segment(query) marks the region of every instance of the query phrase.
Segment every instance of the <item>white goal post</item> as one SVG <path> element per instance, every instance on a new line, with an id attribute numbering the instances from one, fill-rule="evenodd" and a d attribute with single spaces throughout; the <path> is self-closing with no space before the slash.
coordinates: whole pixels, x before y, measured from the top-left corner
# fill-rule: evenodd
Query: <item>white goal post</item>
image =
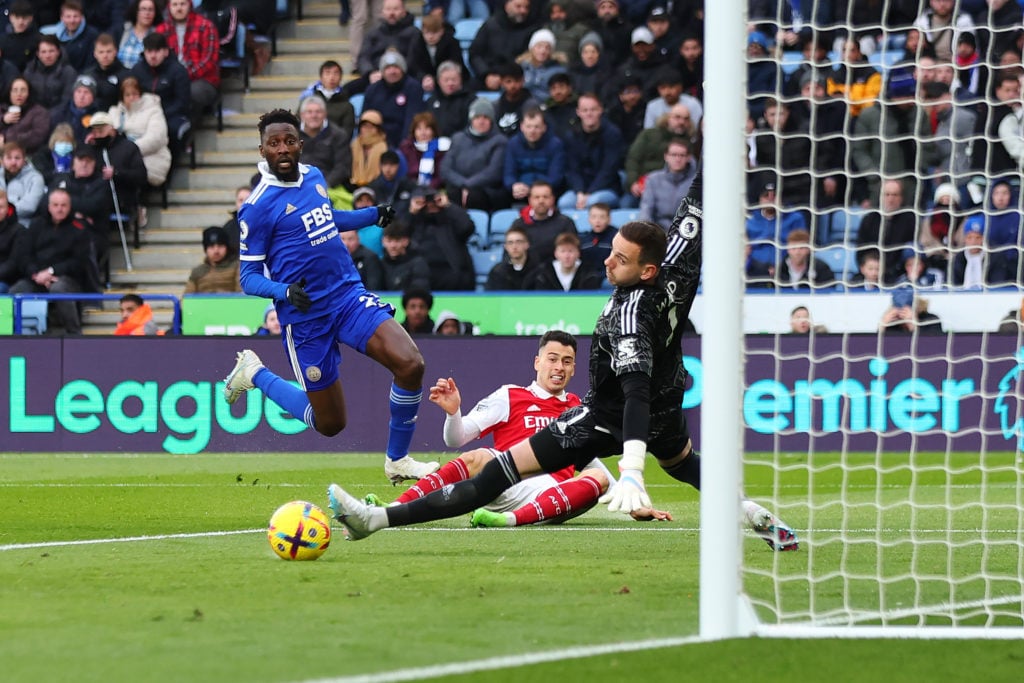
<path id="1" fill-rule="evenodd" d="M 701 499 L 700 637 L 709 640 L 751 636 L 801 638 L 1024 638 L 1024 339 L 1023 334 L 909 334 L 896 339 L 884 334 L 764 335 L 753 341 L 743 335 L 745 215 L 748 207 L 747 82 L 747 3 L 743 0 L 705 2 L 705 60 L 703 153 L 705 226 L 704 233 L 701 412 L 699 449 L 704 455 Z M 800 551 L 774 554 L 744 529 L 736 496 L 745 489 L 744 474 L 756 488 L 745 493 L 779 514 L 799 535 Z M 819 306 L 828 306 L 828 293 L 814 293 Z M 919 219 L 928 209 L 914 205 Z"/>

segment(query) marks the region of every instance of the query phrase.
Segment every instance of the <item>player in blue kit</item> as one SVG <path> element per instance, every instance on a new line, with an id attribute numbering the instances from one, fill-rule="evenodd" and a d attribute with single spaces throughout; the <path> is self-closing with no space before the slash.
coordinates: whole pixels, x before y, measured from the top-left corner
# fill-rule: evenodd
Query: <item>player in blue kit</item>
<path id="1" fill-rule="evenodd" d="M 273 299 L 283 330 L 282 341 L 300 389 L 268 370 L 252 350 L 239 352 L 236 364 L 225 380 L 225 398 L 229 404 L 254 387 L 261 389 L 271 400 L 321 434 L 332 437 L 346 427 L 347 411 L 339 372 L 340 342 L 370 357 L 394 373 L 389 399 L 390 417 L 385 474 L 393 483 L 425 477 L 439 468 L 438 462 L 420 463 L 408 455 L 422 393 L 424 361 L 413 340 L 394 319 L 395 308 L 365 289 L 339 232 L 361 228 L 374 223 L 385 227 L 395 215 L 390 204 L 350 211 L 335 211 L 327 195 L 327 183 L 318 168 L 298 163 L 302 146 L 299 120 L 288 110 L 275 109 L 260 117 L 260 181 L 239 211 L 241 269 L 240 282 L 245 293 Z"/>

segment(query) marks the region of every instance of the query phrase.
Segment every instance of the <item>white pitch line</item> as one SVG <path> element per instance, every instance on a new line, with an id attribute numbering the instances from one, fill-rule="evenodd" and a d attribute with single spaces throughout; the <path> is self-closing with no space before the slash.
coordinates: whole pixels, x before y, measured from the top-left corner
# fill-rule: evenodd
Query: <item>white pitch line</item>
<path id="1" fill-rule="evenodd" d="M 865 621 L 896 619 L 934 614 L 950 614 L 958 611 L 993 607 L 1006 604 L 1021 603 L 1024 599 L 1024 594 L 1012 596 L 1003 596 L 964 602 L 945 602 L 929 605 L 885 611 L 870 611 L 858 610 L 846 616 L 837 616 L 810 622 L 814 626 L 828 626 L 853 624 Z"/>
<path id="2" fill-rule="evenodd" d="M 117 543 L 154 541 L 160 540 L 198 538 L 247 534 L 267 531 L 263 528 L 242 530 L 187 533 L 112 538 L 42 542 L 34 543 L 0 545 L 0 552 L 12 550 L 45 548 L 51 547 L 78 546 Z"/>
<path id="3" fill-rule="evenodd" d="M 663 638 L 596 645 L 577 646 L 556 650 L 502 656 L 483 659 L 402 669 L 377 673 L 306 680 L 300 683 L 388 683 L 425 680 L 445 676 L 463 675 L 479 672 L 515 668 L 542 663 L 586 658 L 610 654 L 676 647 L 702 642 L 698 635 L 685 637 Z"/>

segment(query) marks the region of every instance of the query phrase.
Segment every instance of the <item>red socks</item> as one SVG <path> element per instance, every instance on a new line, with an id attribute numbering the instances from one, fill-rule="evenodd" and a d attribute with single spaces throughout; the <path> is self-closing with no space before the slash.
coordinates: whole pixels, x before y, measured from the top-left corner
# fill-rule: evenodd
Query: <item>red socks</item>
<path id="1" fill-rule="evenodd" d="M 423 478 L 418 481 L 404 493 L 396 499 L 396 503 L 406 503 L 423 497 L 446 486 L 469 478 L 468 470 L 461 458 L 457 458 L 442 466 L 438 471 Z"/>
<path id="2" fill-rule="evenodd" d="M 571 517 L 592 506 L 601 494 L 600 484 L 588 475 L 563 482 L 542 492 L 531 502 L 513 511 L 517 526 Z"/>

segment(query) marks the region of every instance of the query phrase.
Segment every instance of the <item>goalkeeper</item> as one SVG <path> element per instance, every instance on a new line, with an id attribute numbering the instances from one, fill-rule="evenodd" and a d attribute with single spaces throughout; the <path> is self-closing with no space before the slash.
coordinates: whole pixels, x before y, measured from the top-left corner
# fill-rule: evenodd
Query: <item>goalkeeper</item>
<path id="1" fill-rule="evenodd" d="M 593 458 L 621 453 L 619 482 L 602 498 L 612 511 L 629 512 L 651 504 L 642 478 L 646 455 L 650 451 L 666 474 L 700 489 L 700 457 L 693 448 L 681 406 L 685 382 L 680 338 L 699 284 L 702 240 L 701 177 L 700 173 L 676 213 L 668 233 L 654 223 L 637 221 L 625 224 L 613 240 L 611 254 L 604 262 L 608 279 L 616 287 L 596 324 L 590 354 L 590 390 L 580 406 L 567 410 L 543 430 L 495 457 L 474 477 L 404 505 L 385 508 L 370 508 L 333 483 L 328 490 L 332 515 L 344 526 L 349 538 L 355 541 L 383 528 L 413 524 L 464 514 L 488 502 L 526 476 L 556 471 L 572 464 L 581 469 Z M 764 508 L 749 500 L 742 504 L 748 521 L 773 549 L 794 550 L 798 547 L 794 533 Z"/>

